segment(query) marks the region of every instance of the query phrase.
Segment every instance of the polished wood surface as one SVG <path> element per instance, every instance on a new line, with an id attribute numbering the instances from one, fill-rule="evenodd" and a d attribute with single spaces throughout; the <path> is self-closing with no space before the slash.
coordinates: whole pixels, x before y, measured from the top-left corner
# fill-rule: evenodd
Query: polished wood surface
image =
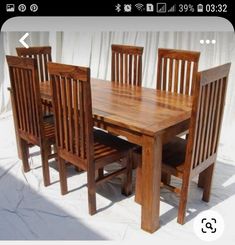
<path id="1" fill-rule="evenodd" d="M 53 106 L 55 117 L 57 150 L 60 176 L 61 191 L 62 195 L 67 193 L 67 181 L 65 169 L 65 161 L 68 161 L 80 169 L 87 171 L 88 189 L 88 195 L 89 213 L 92 214 L 96 213 L 96 186 L 101 183 L 121 174 L 125 174 L 125 182 L 123 186 L 123 193 L 127 195 L 131 195 L 132 181 L 132 151 L 136 146 L 126 141 L 102 131 L 93 129 L 94 124 L 92 114 L 92 104 L 90 80 L 90 69 L 88 68 L 48 62 L 48 67 L 52 90 Z M 100 169 L 107 165 L 121 159 L 125 160 L 125 166 L 120 169 L 109 174 L 100 173 Z M 96 180 L 96 172 L 99 172 L 99 176 Z"/>
<path id="2" fill-rule="evenodd" d="M 143 47 L 134 46 L 122 45 L 112 44 L 111 48 L 112 52 L 111 65 L 111 80 L 114 82 L 119 83 L 123 83 L 131 85 L 141 86 L 142 82 L 142 63 Z"/>
<path id="3" fill-rule="evenodd" d="M 152 89 L 137 87 L 133 87 L 129 85 L 122 85 L 116 84 L 102 80 L 92 78 L 91 81 L 93 112 L 93 117 L 98 121 L 106 123 L 107 127 L 111 124 L 117 126 L 117 130 L 120 129 L 120 132 L 124 128 L 127 130 L 135 132 L 136 135 L 145 134 L 152 136 L 157 132 L 165 129 L 182 122 L 190 117 L 192 102 L 192 97 L 190 96 L 164 92 Z M 49 82 L 40 85 L 41 93 L 43 98 L 51 99 L 51 92 Z"/>
<path id="4" fill-rule="evenodd" d="M 162 161 L 161 156 L 161 151 L 164 140 L 164 135 L 166 135 L 168 140 L 182 131 L 188 130 L 188 121 L 190 117 L 192 108 L 192 96 L 162 91 L 124 84 L 117 84 L 107 81 L 95 79 L 91 79 L 92 107 L 93 118 L 96 126 L 107 130 L 116 134 L 128 137 L 128 140 L 142 146 L 143 151 L 142 160 L 142 174 L 146 177 L 141 189 L 143 198 L 141 203 L 142 207 L 141 222 L 141 228 L 149 232 L 154 232 L 160 227 L 159 220 L 160 187 L 161 179 L 160 181 L 161 165 Z M 41 94 L 43 98 L 51 99 L 51 92 L 49 83 L 41 83 Z"/>
<path id="5" fill-rule="evenodd" d="M 196 76 L 198 69 L 198 65 L 200 54 L 200 52 L 188 51 L 189 50 L 168 49 L 158 48 L 158 56 L 157 79 L 157 89 L 167 91 L 191 95 L 193 94 L 194 85 L 196 80 Z"/>
<path id="6" fill-rule="evenodd" d="M 13 106 L 14 119 L 20 148 L 24 171 L 26 172 L 30 170 L 28 159 L 28 150 L 29 144 L 37 145 L 40 146 L 42 160 L 44 184 L 46 186 L 50 184 L 49 168 L 48 161 L 50 156 L 53 157 L 50 153 L 50 146 L 55 143 L 55 137 L 53 117 L 44 117 L 42 111 L 41 98 L 38 77 L 37 64 L 35 59 L 10 56 L 6 56 L 9 69 L 11 87 L 11 91 Z"/>

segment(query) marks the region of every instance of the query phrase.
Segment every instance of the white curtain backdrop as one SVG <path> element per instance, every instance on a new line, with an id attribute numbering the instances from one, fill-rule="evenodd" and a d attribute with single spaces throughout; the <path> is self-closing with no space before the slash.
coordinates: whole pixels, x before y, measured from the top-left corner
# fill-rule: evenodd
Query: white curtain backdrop
<path id="1" fill-rule="evenodd" d="M 142 85 L 151 88 L 155 88 L 156 84 L 157 48 L 172 48 L 199 51 L 201 52 L 199 66 L 199 70 L 207 69 L 214 66 L 223 64 L 227 62 L 232 62 L 227 93 L 226 104 L 219 151 L 219 158 L 235 165 L 235 95 L 235 36 L 233 32 L 120 32 L 69 32 L 31 32 L 29 36 L 26 40 L 30 46 L 48 45 L 52 46 L 52 55 L 53 61 L 64 63 L 91 67 L 91 77 L 110 80 L 111 74 L 111 44 L 124 44 L 135 45 L 144 47 L 143 62 L 143 80 Z M 5 55 L 16 55 L 15 47 L 20 46 L 18 41 L 24 33 L 20 32 L 0 33 L 0 117 L 4 116 L 5 113 L 11 110 L 9 95 L 7 88 L 9 85 L 9 78 L 8 71 L 5 59 Z M 216 40 L 216 44 L 200 44 L 200 39 L 207 40 Z"/>

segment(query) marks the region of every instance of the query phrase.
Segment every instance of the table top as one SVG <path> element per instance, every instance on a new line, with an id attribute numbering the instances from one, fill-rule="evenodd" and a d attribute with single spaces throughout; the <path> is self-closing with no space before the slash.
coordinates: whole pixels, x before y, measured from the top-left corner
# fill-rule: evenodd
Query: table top
<path id="1" fill-rule="evenodd" d="M 117 84 L 113 82 L 91 78 L 92 101 L 93 115 L 96 118 L 105 122 L 113 124 L 117 126 L 138 132 L 142 134 L 153 135 L 165 129 L 190 118 L 192 107 L 192 96 L 178 94 L 176 93 L 161 91 L 154 89 L 132 86 L 125 84 Z M 40 86 L 42 98 L 47 99 L 51 99 L 51 92 L 49 82 L 43 82 Z"/>

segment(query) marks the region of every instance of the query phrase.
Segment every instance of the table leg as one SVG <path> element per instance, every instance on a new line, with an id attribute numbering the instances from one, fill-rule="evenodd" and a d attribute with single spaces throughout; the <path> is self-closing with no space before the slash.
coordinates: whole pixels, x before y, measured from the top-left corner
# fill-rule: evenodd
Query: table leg
<path id="1" fill-rule="evenodd" d="M 143 136 L 143 142 L 142 173 L 142 199 L 141 222 L 141 228 L 146 231 L 152 233 L 157 230 L 160 226 L 159 220 L 160 198 L 161 169 L 162 153 L 162 134 L 159 134 L 154 137 L 147 136 Z"/>

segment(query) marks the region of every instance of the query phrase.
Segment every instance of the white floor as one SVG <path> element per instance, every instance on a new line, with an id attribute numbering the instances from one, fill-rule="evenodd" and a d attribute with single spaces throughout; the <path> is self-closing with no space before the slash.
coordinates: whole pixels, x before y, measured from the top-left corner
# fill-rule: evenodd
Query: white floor
<path id="1" fill-rule="evenodd" d="M 70 193 L 64 196 L 60 196 L 60 189 L 58 179 L 58 173 L 55 162 L 51 162 L 50 171 L 53 184 L 46 188 L 43 186 L 40 156 L 37 148 L 32 149 L 30 160 L 31 171 L 25 174 L 22 170 L 21 162 L 17 157 L 12 117 L 8 115 L 0 119 L 0 240 L 106 240 L 127 241 L 131 239 L 135 242 L 144 241 L 156 244 L 169 243 L 184 243 L 200 244 L 204 243 L 194 234 L 193 223 L 195 216 L 204 210 L 210 209 L 215 210 L 223 216 L 225 224 L 224 235 L 212 244 L 235 244 L 235 230 L 234 226 L 235 216 L 235 165 L 217 162 L 210 204 L 201 201 L 202 190 L 196 187 L 196 182 L 192 182 L 188 207 L 187 223 L 182 226 L 176 222 L 178 197 L 163 188 L 161 192 L 161 228 L 153 234 L 149 234 L 140 229 L 140 206 L 134 202 L 134 194 L 128 198 L 121 195 L 119 178 L 104 184 L 98 189 L 97 200 L 98 213 L 92 217 L 88 213 L 86 178 L 86 173 L 78 174 L 72 167 L 68 167 L 68 181 Z"/>

